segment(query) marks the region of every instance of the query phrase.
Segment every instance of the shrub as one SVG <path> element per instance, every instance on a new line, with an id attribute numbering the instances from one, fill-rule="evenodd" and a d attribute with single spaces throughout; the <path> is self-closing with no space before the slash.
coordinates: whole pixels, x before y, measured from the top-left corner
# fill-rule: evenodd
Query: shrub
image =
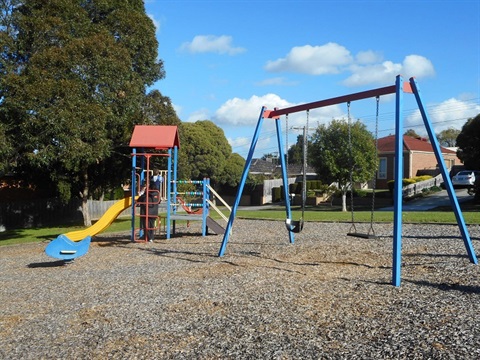
<path id="1" fill-rule="evenodd" d="M 293 184 L 289 184 L 289 194 L 295 194 L 297 192 L 298 184 L 296 183 L 291 183 Z"/>
<path id="2" fill-rule="evenodd" d="M 432 176 L 428 175 L 421 175 L 423 176 L 419 176 L 412 178 L 406 178 L 402 179 L 402 186 L 404 187 L 418 182 L 427 180 L 432 178 Z M 394 180 L 389 180 L 387 183 L 387 185 L 389 189 L 389 191 L 393 193 L 394 185 Z"/>
<path id="3" fill-rule="evenodd" d="M 367 191 L 360 189 L 355 189 L 354 191 L 354 195 L 355 195 L 362 198 L 367 196 Z"/>
<path id="4" fill-rule="evenodd" d="M 282 197 L 281 187 L 275 187 L 273 188 L 272 189 L 272 202 L 277 202 L 281 201 Z"/>
<path id="5" fill-rule="evenodd" d="M 414 178 L 409 178 L 407 179 L 402 179 L 402 186 L 407 186 L 413 184 L 417 182 Z"/>
<path id="6" fill-rule="evenodd" d="M 430 175 L 420 175 L 422 176 L 417 176 L 413 178 L 416 181 L 414 182 L 419 182 L 431 179 L 433 177 Z"/>
<path id="7" fill-rule="evenodd" d="M 298 181 L 297 186 L 295 190 L 295 194 L 297 194 L 297 195 L 302 193 L 303 183 L 304 182 L 299 182 Z"/>

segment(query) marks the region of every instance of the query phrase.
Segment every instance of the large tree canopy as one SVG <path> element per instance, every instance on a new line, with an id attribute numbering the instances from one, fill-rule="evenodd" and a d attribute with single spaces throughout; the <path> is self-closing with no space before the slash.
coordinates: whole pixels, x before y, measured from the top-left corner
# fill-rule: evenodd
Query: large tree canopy
<path id="1" fill-rule="evenodd" d="M 118 152 L 127 153 L 126 149 L 134 124 L 143 123 L 142 106 L 145 102 L 145 88 L 164 76 L 163 63 L 157 57 L 157 43 L 154 24 L 145 12 L 143 0 L 105 0 L 99 1 L 27 0 L 8 8 L 3 1 L 2 13 L 9 16 L 11 29 L 6 38 L 12 45 L 2 49 L 2 59 L 13 59 L 13 64 L 7 69 L 2 66 L 2 121 L 3 127 L 15 140 L 19 168 L 27 169 L 31 172 L 48 174 L 52 183 L 56 184 L 59 194 L 67 201 L 73 193 L 80 193 L 85 205 L 94 184 L 102 184 L 106 173 L 115 173 L 119 160 L 112 160 L 112 155 L 118 156 Z M 90 224 L 89 214 L 84 212 L 85 225 Z M 4 128 L 14 120 L 15 126 Z"/>
<path id="2" fill-rule="evenodd" d="M 227 184 L 231 186 L 237 185 L 243 169 L 244 161 L 238 154 L 232 154 L 232 149 L 225 136 L 223 130 L 207 119 L 193 123 L 182 123 L 180 130 L 180 135 L 181 143 L 179 157 L 179 176 L 188 179 L 200 179 L 206 177 L 210 178 L 214 184 Z"/>
<path id="3" fill-rule="evenodd" d="M 456 145 L 458 146 L 457 155 L 464 164 L 467 169 L 476 170 L 480 170 L 480 114 L 474 118 L 470 118 L 463 126 L 461 131 L 456 140 Z"/>
<path id="4" fill-rule="evenodd" d="M 10 165 L 15 162 L 15 157 L 16 153 L 14 150 L 13 139 L 10 135 L 12 130 L 15 126 L 15 110 L 7 108 L 5 104 L 5 96 L 8 96 L 7 75 L 15 71 L 15 57 L 18 52 L 16 49 L 16 44 L 14 40 L 15 36 L 15 30 L 13 22 L 12 12 L 18 4 L 18 0 L 4 0 L 1 2 L 0 15 L 0 174 L 6 171 Z"/>
<path id="5" fill-rule="evenodd" d="M 364 182 L 372 179 L 377 166 L 378 160 L 376 157 L 375 142 L 372 135 L 360 121 L 356 121 L 349 126 L 348 121 L 342 120 L 333 120 L 329 126 L 323 125 L 319 125 L 312 138 L 312 142 L 309 159 L 311 165 L 315 168 L 318 175 L 323 182 L 328 184 L 333 182 L 337 182 L 342 194 L 343 211 L 346 211 L 346 194 L 350 187 L 350 176 L 352 172 L 353 182 Z M 349 127 L 351 136 L 349 136 Z"/>
<path id="6" fill-rule="evenodd" d="M 145 124 L 158 125 L 180 125 L 181 122 L 176 113 L 171 102 L 170 98 L 162 95 L 158 90 L 153 90 L 145 97 L 142 109 L 142 116 Z"/>

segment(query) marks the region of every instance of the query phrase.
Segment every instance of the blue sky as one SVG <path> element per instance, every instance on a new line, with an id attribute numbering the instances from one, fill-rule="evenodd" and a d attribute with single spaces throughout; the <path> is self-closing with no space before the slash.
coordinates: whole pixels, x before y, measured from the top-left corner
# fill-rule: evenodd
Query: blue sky
<path id="1" fill-rule="evenodd" d="M 480 0 L 435 1 L 425 0 L 370 1 L 234 0 L 145 0 L 146 11 L 156 25 L 159 44 L 159 56 L 164 62 L 167 77 L 152 86 L 171 99 L 181 121 L 211 120 L 224 130 L 234 152 L 246 156 L 262 106 L 282 108 L 395 84 L 395 76 L 400 74 L 406 79 L 415 76 L 436 132 L 451 127 L 460 129 L 467 119 L 480 113 Z M 379 138 L 394 133 L 394 100 L 392 96 L 383 96 L 380 103 Z M 364 122 L 372 132 L 375 127 L 375 98 L 351 103 L 351 116 Z M 309 126 L 346 117 L 346 103 L 310 111 Z M 423 136 L 425 132 L 413 95 L 405 94 L 405 130 L 411 128 Z M 273 121 L 266 121 L 263 126 L 255 156 L 278 151 Z M 288 126 L 301 127 L 306 124 L 306 113 L 289 115 Z M 299 132 L 289 129 L 289 145 L 293 144 Z"/>

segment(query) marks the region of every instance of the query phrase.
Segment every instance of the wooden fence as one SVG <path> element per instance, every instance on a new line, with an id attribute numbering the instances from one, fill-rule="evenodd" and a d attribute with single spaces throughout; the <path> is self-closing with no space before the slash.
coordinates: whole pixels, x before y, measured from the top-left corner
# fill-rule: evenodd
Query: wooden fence
<path id="1" fill-rule="evenodd" d="M 74 224 L 79 225 L 83 225 L 83 217 L 81 211 L 81 204 L 80 200 L 73 200 L 67 204 L 63 204 L 57 199 L 41 199 L 37 200 L 0 203 L 0 231 L 12 229 L 17 229 L 47 226 L 57 226 Z M 118 200 L 108 201 L 103 201 L 89 200 L 87 204 L 92 220 L 97 220 Z M 119 216 L 128 216 L 132 213 L 130 208 L 122 212 Z"/>

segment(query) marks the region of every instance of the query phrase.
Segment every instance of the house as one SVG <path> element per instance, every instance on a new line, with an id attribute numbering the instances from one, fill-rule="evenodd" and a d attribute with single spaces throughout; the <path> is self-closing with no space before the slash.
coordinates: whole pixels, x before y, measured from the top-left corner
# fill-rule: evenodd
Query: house
<path id="1" fill-rule="evenodd" d="M 266 158 L 266 160 L 257 158 L 254 158 L 250 166 L 249 174 L 254 175 L 262 175 L 268 178 L 281 178 L 281 166 L 277 158 Z M 287 178 L 297 178 L 297 181 L 302 181 L 303 171 L 303 165 L 299 164 L 289 164 L 287 167 Z M 307 164 L 307 174 L 306 172 L 307 179 L 315 179 L 316 175 L 315 171 L 312 167 Z"/>
<path id="2" fill-rule="evenodd" d="M 411 178 L 421 174 L 428 174 L 434 176 L 438 175 L 440 171 L 432 146 L 425 138 L 416 138 L 408 136 L 403 136 L 404 173 L 402 178 Z M 376 187 L 380 189 L 388 188 L 387 182 L 394 179 L 395 143 L 395 135 L 392 135 L 378 139 L 378 146 L 379 168 L 376 181 Z M 460 161 L 457 156 L 454 150 L 444 147 L 440 147 L 444 160 L 446 166 L 448 171 L 455 165 L 459 165 Z"/>
<path id="3" fill-rule="evenodd" d="M 275 187 L 279 187 L 283 185 L 281 165 L 279 163 L 278 158 L 267 157 L 266 159 L 253 159 L 249 170 L 249 174 L 254 175 L 262 175 L 267 179 L 263 181 L 262 186 L 258 188 L 259 194 L 258 202 L 254 205 L 261 205 L 272 202 L 272 189 Z M 299 164 L 289 164 L 287 170 L 288 184 L 290 184 L 303 181 L 303 165 Z M 307 170 L 306 174 L 307 180 L 316 179 L 317 175 L 314 169 L 307 164 Z"/>

